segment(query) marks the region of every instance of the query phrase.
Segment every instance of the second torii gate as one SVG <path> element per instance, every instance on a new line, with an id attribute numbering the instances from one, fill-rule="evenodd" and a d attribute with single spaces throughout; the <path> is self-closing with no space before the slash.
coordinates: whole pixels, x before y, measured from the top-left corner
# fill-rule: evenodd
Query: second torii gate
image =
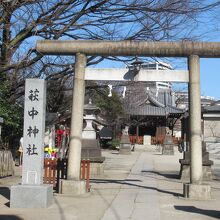
<path id="1" fill-rule="evenodd" d="M 191 153 L 190 174 L 190 183 L 184 185 L 184 195 L 186 198 L 197 199 L 209 199 L 211 190 L 209 185 L 202 184 L 202 143 L 201 120 L 200 86 L 200 68 L 199 61 L 200 57 L 220 57 L 220 43 L 208 42 L 148 42 L 126 41 L 54 41 L 46 40 L 37 42 L 37 50 L 39 53 L 51 55 L 76 55 L 75 66 L 75 73 L 71 120 L 71 131 L 69 157 L 67 180 L 63 182 L 61 191 L 64 193 L 70 193 L 79 194 L 83 192 L 84 187 L 80 180 L 81 141 L 82 134 L 83 110 L 85 90 L 85 70 L 87 59 L 87 55 L 106 56 L 137 56 L 172 57 L 188 57 L 189 81 L 189 97 L 190 127 L 190 149 Z"/>

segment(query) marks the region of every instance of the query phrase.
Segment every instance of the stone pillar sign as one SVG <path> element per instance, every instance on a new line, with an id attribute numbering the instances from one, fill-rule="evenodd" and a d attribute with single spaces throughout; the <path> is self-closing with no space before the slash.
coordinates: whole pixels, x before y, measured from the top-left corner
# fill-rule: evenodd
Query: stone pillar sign
<path id="1" fill-rule="evenodd" d="M 22 179 L 22 185 L 17 186 L 13 186 L 11 190 L 11 202 L 10 200 L 11 207 L 20 208 L 44 208 L 49 206 L 52 202 L 52 193 L 53 193 L 51 185 L 43 185 L 43 176 L 44 154 L 44 144 L 43 144 L 45 129 L 45 117 L 46 95 L 46 84 L 44 80 L 38 79 L 27 79 L 25 86 L 25 100 L 24 119 L 23 142 L 23 156 Z M 36 194 L 38 199 L 36 200 L 32 198 L 36 198 Z"/>
<path id="2" fill-rule="evenodd" d="M 38 185 L 43 184 L 43 165 L 44 153 L 43 142 L 45 130 L 45 104 L 46 89 L 45 84 L 43 80 L 39 80 L 34 79 L 34 80 L 26 80 L 25 97 L 24 122 L 23 139 L 24 143 L 23 156 L 22 183 L 23 184 Z"/>

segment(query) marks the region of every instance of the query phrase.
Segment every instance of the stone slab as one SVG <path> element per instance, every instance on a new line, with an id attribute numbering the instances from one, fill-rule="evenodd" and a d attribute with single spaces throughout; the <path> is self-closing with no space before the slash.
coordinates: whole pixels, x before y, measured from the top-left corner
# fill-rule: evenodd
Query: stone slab
<path id="1" fill-rule="evenodd" d="M 163 146 L 162 147 L 162 154 L 165 155 L 174 155 L 174 146 L 172 145 L 165 145 Z"/>
<path id="2" fill-rule="evenodd" d="M 190 165 L 185 165 L 181 164 L 180 171 L 180 176 L 179 174 L 181 181 L 186 181 L 190 180 Z M 203 175 L 203 180 L 209 181 L 213 180 L 213 174 L 212 172 L 211 165 L 209 166 L 204 166 L 202 167 Z"/>
<path id="3" fill-rule="evenodd" d="M 53 189 L 52 185 L 38 185 L 40 186 L 34 185 L 15 185 L 11 187 L 10 202 L 10 208 L 48 208 L 49 206 L 53 204 Z"/>
<path id="4" fill-rule="evenodd" d="M 202 151 L 202 162 L 204 166 L 209 166 L 213 165 L 213 161 L 209 159 L 209 153 L 205 151 Z M 184 164 L 189 165 L 190 163 L 190 153 L 189 151 L 185 151 L 183 155 L 183 159 L 180 159 L 179 161 L 180 163 L 186 165 Z"/>
<path id="5" fill-rule="evenodd" d="M 193 184 L 187 183 L 183 185 L 185 186 L 184 187 L 183 192 L 185 198 L 196 200 L 210 200 L 211 198 L 211 187 L 210 185 L 202 184 Z"/>
<path id="6" fill-rule="evenodd" d="M 129 147 L 120 147 L 119 150 L 119 154 L 126 155 L 130 155 L 131 153 L 131 148 Z"/>
<path id="7" fill-rule="evenodd" d="M 59 193 L 63 194 L 74 195 L 81 195 L 86 193 L 86 183 L 85 181 L 77 180 L 66 180 L 62 179 L 61 181 L 60 179 L 60 185 L 59 183 L 60 188 L 59 189 Z"/>
<path id="8" fill-rule="evenodd" d="M 92 163 L 94 162 L 90 163 L 90 178 L 92 178 L 98 176 L 104 175 L 104 167 L 103 163 Z"/>

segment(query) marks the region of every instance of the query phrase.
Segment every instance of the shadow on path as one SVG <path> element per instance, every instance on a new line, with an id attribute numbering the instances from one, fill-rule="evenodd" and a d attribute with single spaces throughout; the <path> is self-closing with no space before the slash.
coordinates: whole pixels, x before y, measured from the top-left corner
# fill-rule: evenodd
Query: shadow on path
<path id="1" fill-rule="evenodd" d="M 10 188 L 8 187 L 0 187 L 0 195 L 1 195 L 7 199 L 10 200 Z"/>
<path id="2" fill-rule="evenodd" d="M 204 215 L 218 219 L 220 219 L 220 211 L 214 210 L 208 210 L 197 208 L 194 206 L 178 206 L 174 205 L 174 208 L 177 210 L 193 213 L 196 213 Z"/>
<path id="3" fill-rule="evenodd" d="M 145 173 L 154 174 L 162 176 L 166 178 L 173 179 L 179 179 L 179 172 L 178 175 L 175 171 L 175 173 L 162 173 L 155 171 L 148 171 L 142 170 L 141 172 Z"/>
<path id="4" fill-rule="evenodd" d="M 60 204 L 59 203 L 56 197 L 54 197 L 54 203 L 56 204 L 60 214 L 60 220 L 66 220 L 64 213 L 64 211 Z"/>
<path id="5" fill-rule="evenodd" d="M 134 186 L 139 188 L 155 190 L 156 191 L 167 194 L 170 194 L 174 196 L 180 197 L 184 196 L 182 194 L 168 191 L 156 188 L 156 187 L 145 186 L 136 184 L 134 183 L 130 183 L 133 182 L 143 182 L 140 180 L 127 179 L 121 180 L 117 180 L 101 179 L 93 179 L 92 178 L 91 183 L 113 183 L 123 185 L 130 186 Z"/>
<path id="6" fill-rule="evenodd" d="M 0 215 L 0 219 L 3 220 L 24 220 L 24 219 L 19 217 L 15 215 Z"/>

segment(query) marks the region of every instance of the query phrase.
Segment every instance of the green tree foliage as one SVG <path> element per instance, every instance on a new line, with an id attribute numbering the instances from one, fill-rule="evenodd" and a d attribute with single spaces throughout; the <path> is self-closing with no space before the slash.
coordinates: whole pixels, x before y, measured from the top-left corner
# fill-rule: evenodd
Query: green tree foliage
<path id="1" fill-rule="evenodd" d="M 111 97 L 108 97 L 108 92 L 106 88 L 102 93 L 98 93 L 94 100 L 96 105 L 101 109 L 101 115 L 110 123 L 114 122 L 118 117 L 122 116 L 124 112 L 123 109 L 122 105 L 117 93 L 113 92 Z"/>
<path id="2" fill-rule="evenodd" d="M 118 118 L 123 116 L 124 115 L 124 111 L 122 103 L 119 96 L 117 92 L 113 91 L 112 92 L 112 96 L 109 97 L 109 90 L 105 84 L 99 84 L 95 82 L 91 81 L 87 81 L 86 86 L 86 98 L 92 98 L 92 102 L 98 107 L 99 107 L 101 111 L 100 116 L 104 118 L 107 122 L 110 125 L 114 124 L 114 123 Z"/>
<path id="3" fill-rule="evenodd" d="M 22 130 L 23 124 L 22 126 L 23 114 L 23 108 L 16 104 L 17 103 L 13 104 L 10 101 L 10 94 L 9 89 L 6 83 L 0 85 L 0 118 L 1 116 L 4 120 L 4 122 L 2 132 L 2 138 L 5 143 L 9 141 L 10 137 L 13 138 L 21 137 L 22 135 Z"/>

